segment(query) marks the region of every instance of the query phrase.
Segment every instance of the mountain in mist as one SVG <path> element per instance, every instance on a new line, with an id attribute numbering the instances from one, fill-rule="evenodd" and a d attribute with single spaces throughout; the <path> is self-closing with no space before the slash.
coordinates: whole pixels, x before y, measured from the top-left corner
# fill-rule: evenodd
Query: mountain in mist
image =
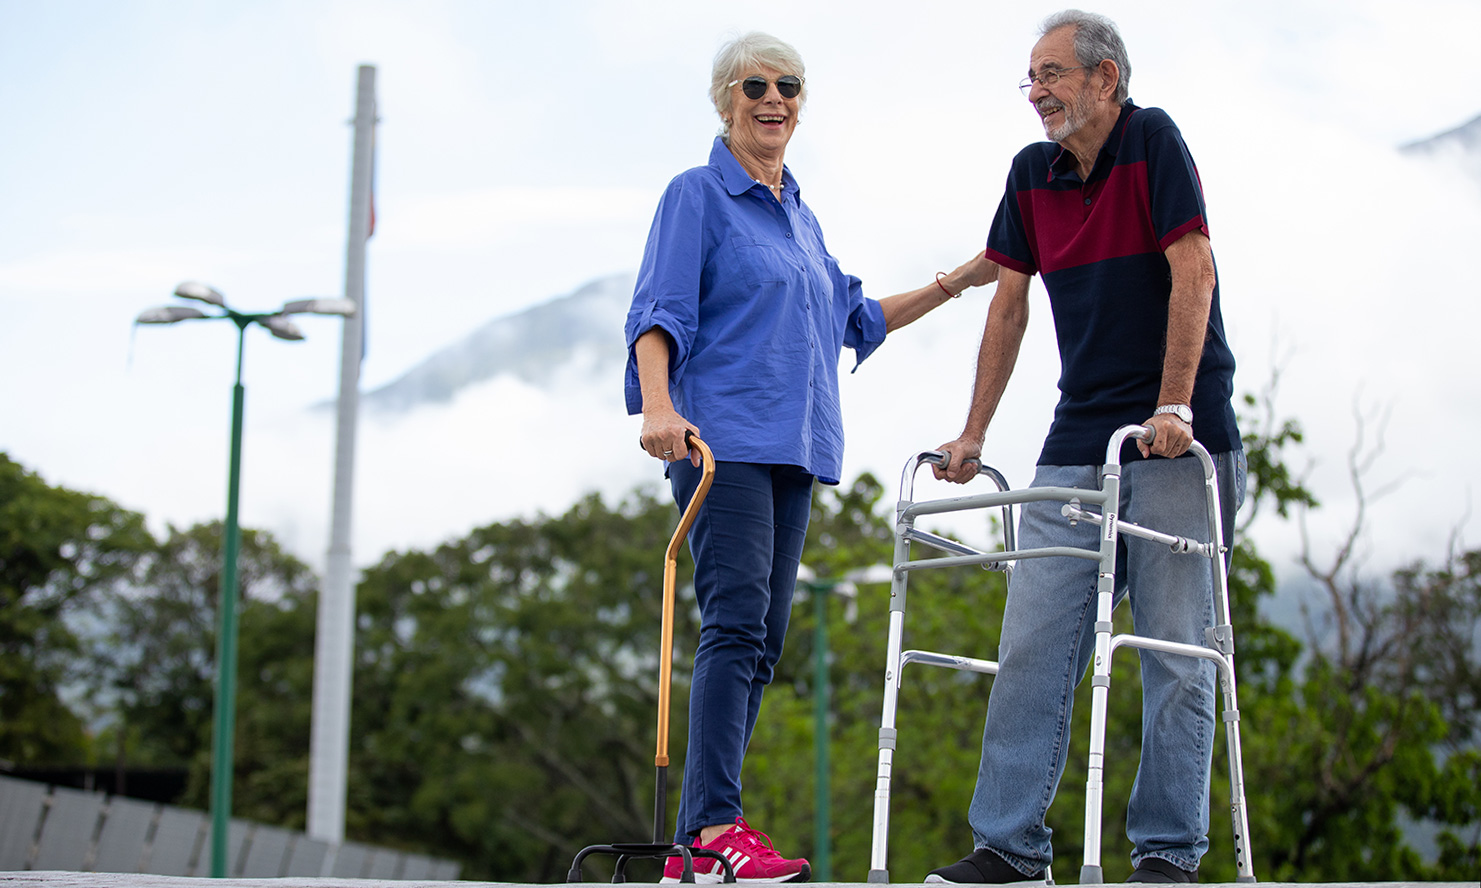
<path id="1" fill-rule="evenodd" d="M 623 324 L 634 288 L 634 276 L 629 273 L 611 275 L 594 280 L 567 295 L 557 297 L 514 314 L 491 320 L 465 338 L 438 351 L 395 380 L 362 396 L 362 404 L 381 411 L 406 411 L 421 405 L 451 402 L 462 388 L 507 374 L 538 387 L 549 383 L 560 369 L 579 359 L 589 363 L 592 374 L 616 379 L 627 356 L 623 339 Z"/>
<path id="2" fill-rule="evenodd" d="M 1398 150 L 1407 155 L 1443 159 L 1453 159 L 1459 162 L 1462 170 L 1481 183 L 1481 114 L 1460 126 L 1433 136 L 1405 144 Z"/>

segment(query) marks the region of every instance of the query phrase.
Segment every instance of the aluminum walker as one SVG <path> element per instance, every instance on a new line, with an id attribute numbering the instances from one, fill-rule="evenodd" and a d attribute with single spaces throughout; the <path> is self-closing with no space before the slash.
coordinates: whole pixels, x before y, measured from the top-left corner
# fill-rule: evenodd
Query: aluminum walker
<path id="1" fill-rule="evenodd" d="M 984 465 L 978 472 L 993 481 L 998 491 L 914 503 L 914 477 L 922 464 L 943 465 L 945 455 L 931 450 L 913 456 L 904 469 L 898 506 L 883 706 L 878 743 L 878 759 L 869 883 L 888 883 L 887 853 L 892 765 L 897 742 L 896 716 L 902 669 L 911 663 L 996 675 L 998 664 L 990 660 L 918 650 L 902 651 L 908 579 L 912 571 L 973 565 L 1011 574 L 1013 562 L 1026 558 L 1071 557 L 1099 562 L 1092 688 L 1091 730 L 1086 800 L 1084 857 L 1079 883 L 1102 883 L 1101 844 L 1105 739 L 1112 654 L 1123 646 L 1211 660 L 1218 666 L 1230 772 L 1230 798 L 1238 882 L 1255 882 L 1250 860 L 1227 574 L 1227 549 L 1223 539 L 1220 501 L 1213 460 L 1196 440 L 1189 450 L 1203 466 L 1210 543 L 1162 533 L 1118 519 L 1122 445 L 1131 438 L 1151 442 L 1154 430 L 1131 424 L 1117 430 L 1109 441 L 1100 490 L 1051 487 L 1010 490 L 1001 473 Z M 1132 634 L 1112 634 L 1117 546 L 1120 533 L 1167 545 L 1175 552 L 1207 559 L 1212 569 L 1216 625 L 1206 631 L 1206 645 L 1178 643 Z M 1063 547 L 1016 550 L 1013 505 L 1046 501 L 1063 502 L 1062 514 L 1071 522 L 1084 521 L 1101 527 L 1098 549 Z M 1002 510 L 1005 551 L 985 552 L 916 527 L 919 516 L 997 508 Z M 911 543 L 926 545 L 945 555 L 922 560 L 910 559 Z"/>

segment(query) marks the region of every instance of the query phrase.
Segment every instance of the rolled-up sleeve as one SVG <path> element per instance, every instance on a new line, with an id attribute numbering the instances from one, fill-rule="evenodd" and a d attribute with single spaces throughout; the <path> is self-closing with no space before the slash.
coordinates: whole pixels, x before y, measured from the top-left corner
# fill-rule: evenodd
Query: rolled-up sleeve
<path id="1" fill-rule="evenodd" d="M 704 206 L 697 188 L 685 188 L 684 177 L 680 176 L 671 182 L 660 201 L 646 244 L 632 303 L 624 328 L 628 354 L 624 388 L 628 414 L 641 413 L 642 403 L 634 344 L 645 333 L 655 328 L 663 330 L 670 339 L 669 381 L 672 387 L 682 378 L 697 333 L 699 296 L 704 262 L 702 236 Z"/>
<path id="2" fill-rule="evenodd" d="M 844 275 L 851 308 L 844 331 L 844 345 L 855 350 L 856 360 L 854 370 L 884 342 L 887 334 L 887 327 L 880 301 L 863 296 L 861 279 L 850 275 Z"/>

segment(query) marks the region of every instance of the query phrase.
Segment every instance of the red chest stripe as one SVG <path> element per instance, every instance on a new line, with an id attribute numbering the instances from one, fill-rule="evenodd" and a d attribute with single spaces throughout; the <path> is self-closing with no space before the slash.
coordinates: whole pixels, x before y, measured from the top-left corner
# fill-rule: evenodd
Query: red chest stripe
<path id="1" fill-rule="evenodd" d="M 1082 187 L 1062 190 L 1035 189 L 1018 193 L 1017 198 L 1024 221 L 1024 229 L 1032 234 L 1031 248 L 1039 271 L 1046 274 L 1080 265 L 1151 252 L 1161 252 L 1152 221 L 1145 162 L 1136 162 L 1115 166 L 1107 178 Z"/>

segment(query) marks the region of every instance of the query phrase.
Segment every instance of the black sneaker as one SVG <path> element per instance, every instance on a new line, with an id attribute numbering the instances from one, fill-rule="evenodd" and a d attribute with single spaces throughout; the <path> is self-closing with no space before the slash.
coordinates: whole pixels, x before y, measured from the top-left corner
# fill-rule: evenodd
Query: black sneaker
<path id="1" fill-rule="evenodd" d="M 1191 871 L 1184 870 L 1167 860 L 1154 857 L 1145 857 L 1136 867 L 1126 881 L 1130 883 L 1195 883 L 1199 882 L 1197 870 Z"/>
<path id="2" fill-rule="evenodd" d="M 930 883 L 970 884 L 974 883 L 1001 884 L 1038 881 L 1044 881 L 1044 870 L 1039 870 L 1031 874 L 1024 874 L 996 853 L 986 848 L 979 848 L 957 862 L 931 871 L 923 881 Z"/>

